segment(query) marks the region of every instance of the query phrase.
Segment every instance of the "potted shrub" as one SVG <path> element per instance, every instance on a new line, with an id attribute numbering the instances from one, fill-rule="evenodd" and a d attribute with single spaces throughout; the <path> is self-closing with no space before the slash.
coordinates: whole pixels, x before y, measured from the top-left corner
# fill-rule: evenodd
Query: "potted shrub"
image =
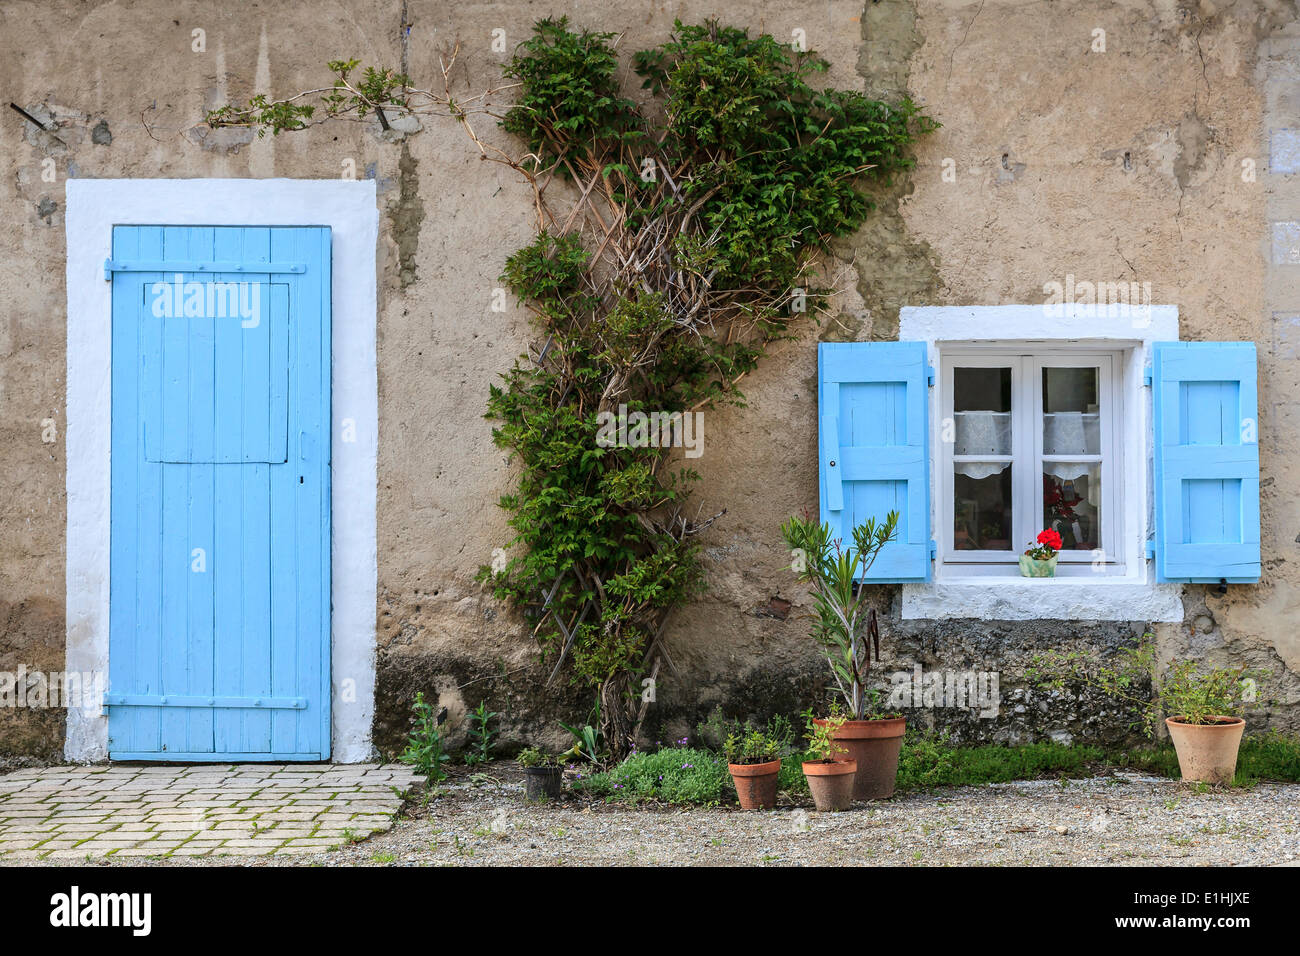
<path id="1" fill-rule="evenodd" d="M 879 630 L 874 610 L 867 607 L 867 590 L 856 583 L 869 570 L 883 546 L 894 539 L 899 515 L 893 510 L 879 526 L 873 518 L 853 529 L 853 547 L 846 547 L 834 537 L 830 526 L 813 521 L 809 516 L 791 518 L 782 527 L 783 534 L 796 559 L 792 568 L 809 587 L 815 608 L 813 634 L 826 655 L 846 718 L 834 737 L 856 764 L 853 799 L 858 800 L 883 799 L 893 795 L 905 722 L 901 714 L 880 712 L 876 694 L 867 688 L 873 646 L 879 661 Z"/>
<path id="2" fill-rule="evenodd" d="M 521 752 L 516 758 L 525 775 L 526 796 L 529 801 L 538 801 L 544 799 L 555 799 L 561 797 L 563 778 L 563 764 L 558 757 L 544 753 L 535 747 L 529 747 Z"/>
<path id="3" fill-rule="evenodd" d="M 778 780 L 784 742 L 746 723 L 742 729 L 729 734 L 724 744 L 724 752 L 741 807 L 747 810 L 771 809 L 775 806 Z"/>
<path id="4" fill-rule="evenodd" d="M 824 720 L 814 720 L 809 713 L 807 759 L 801 764 L 816 808 L 820 812 L 847 810 L 852 800 L 857 766 L 853 759 L 843 759 L 848 750 L 834 739 L 846 720 L 843 716 L 835 714 Z"/>
<path id="5" fill-rule="evenodd" d="M 1246 725 L 1241 715 L 1247 703 L 1245 696 L 1253 696 L 1253 678 L 1244 667 L 1200 670 L 1195 661 L 1181 661 L 1172 666 L 1161 683 L 1159 693 L 1163 711 L 1168 714 L 1165 723 L 1176 750 L 1183 780 L 1228 784 L 1234 776 L 1239 745 Z"/>
<path id="6" fill-rule="evenodd" d="M 1061 535 L 1053 529 L 1049 528 L 1040 532 L 1037 536 L 1035 544 L 1031 544 L 1019 558 L 1019 567 L 1021 575 L 1027 577 L 1054 577 L 1062 541 Z"/>
<path id="7" fill-rule="evenodd" d="M 1136 708 L 1147 735 L 1153 737 L 1162 717 L 1175 747 L 1183 780 L 1192 782 L 1229 783 L 1235 774 L 1237 754 L 1245 723 L 1242 713 L 1255 698 L 1256 681 L 1268 675 L 1242 667 L 1202 669 L 1200 663 L 1190 660 L 1176 662 L 1156 681 L 1154 636 L 1147 631 L 1136 648 L 1123 648 L 1114 663 L 1099 664 L 1083 652 L 1054 652 L 1035 657 L 1026 676 L 1042 687 L 1060 689 L 1070 682 L 1086 685 L 1119 702 Z"/>

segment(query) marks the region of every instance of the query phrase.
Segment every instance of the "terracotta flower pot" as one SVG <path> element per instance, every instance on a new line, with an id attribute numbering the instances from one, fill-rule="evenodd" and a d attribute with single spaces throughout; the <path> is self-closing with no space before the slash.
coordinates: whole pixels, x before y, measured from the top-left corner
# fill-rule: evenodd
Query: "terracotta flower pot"
<path id="1" fill-rule="evenodd" d="M 852 760 L 836 759 L 828 762 L 824 761 L 803 762 L 802 768 L 807 780 L 816 808 L 820 812 L 838 811 L 847 809 L 852 801 L 857 764 Z"/>
<path id="2" fill-rule="evenodd" d="M 1176 750 L 1183 780 L 1216 783 L 1229 783 L 1234 776 L 1239 746 L 1245 726 L 1244 718 L 1217 716 L 1212 724 L 1193 724 L 1167 717 L 1166 724 Z"/>
<path id="3" fill-rule="evenodd" d="M 905 717 L 845 722 L 833 739 L 845 749 L 844 759 L 854 760 L 857 766 L 853 795 L 853 800 L 875 800 L 889 798 L 894 793 L 899 755 L 905 730 Z M 820 725 L 823 721 L 815 720 Z"/>
<path id="4" fill-rule="evenodd" d="M 778 774 L 782 762 L 778 760 L 757 764 L 729 764 L 729 770 L 733 778 L 741 807 L 748 810 L 772 809 L 776 802 Z"/>
<path id="5" fill-rule="evenodd" d="M 1027 577 L 1054 577 L 1059 555 L 1054 555 L 1048 560 L 1036 560 L 1022 553 L 1019 557 L 1019 567 L 1021 575 Z"/>
<path id="6" fill-rule="evenodd" d="M 526 792 L 526 798 L 531 802 L 535 802 L 545 799 L 558 799 L 562 793 L 563 779 L 563 767 L 553 766 L 535 766 L 523 768 L 525 776 Z"/>

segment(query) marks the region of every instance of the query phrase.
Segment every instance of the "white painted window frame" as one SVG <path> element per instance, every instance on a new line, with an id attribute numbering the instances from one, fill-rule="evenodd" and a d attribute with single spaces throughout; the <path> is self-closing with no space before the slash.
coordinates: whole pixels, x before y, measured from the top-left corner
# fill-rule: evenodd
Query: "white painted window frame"
<path id="1" fill-rule="evenodd" d="M 943 370 L 946 353 L 979 349 L 1100 352 L 1116 355 L 1115 379 L 1123 401 L 1113 428 L 1123 464 L 1124 490 L 1114 561 L 1094 569 L 1091 562 L 1068 567 L 1053 579 L 1027 579 L 1007 567 L 990 570 L 948 563 L 942 522 L 952 514 L 944 505 L 943 391 L 940 373 L 929 395 L 931 447 L 931 520 L 938 552 L 932 581 L 902 586 L 902 617 L 909 619 L 973 618 L 991 620 L 1106 620 L 1162 622 L 1182 621 L 1181 585 L 1156 583 L 1153 563 L 1144 554 L 1153 527 L 1152 404 L 1143 376 L 1150 367 L 1153 342 L 1178 340 L 1178 319 L 1176 306 L 1005 305 L 999 306 L 908 307 L 901 310 L 899 340 L 926 342 L 931 368 Z"/>
<path id="2" fill-rule="evenodd" d="M 375 757 L 371 737 L 374 709 L 377 564 L 376 523 L 378 410 L 376 350 L 378 209 L 374 181 L 269 179 L 113 180 L 70 179 L 66 187 L 67 287 L 67 405 L 66 669 L 108 676 L 110 568 L 111 283 L 105 280 L 104 261 L 110 257 L 113 225 L 181 225 L 330 226 L 332 237 L 332 262 L 331 661 L 331 761 L 340 763 L 365 762 Z M 108 759 L 107 716 L 99 709 L 68 708 L 65 758 L 76 763 Z M 349 441 L 342 441 L 345 420 Z"/>
<path id="3" fill-rule="evenodd" d="M 1071 347 L 989 342 L 940 346 L 941 364 L 935 386 L 938 391 L 941 433 L 954 421 L 955 367 L 1010 368 L 1012 383 L 1011 409 L 1012 455 L 1013 528 L 1009 551 L 956 550 L 953 505 L 955 495 L 954 442 L 939 441 L 937 495 L 933 507 L 941 573 L 1018 576 L 1017 557 L 1045 526 L 1042 505 L 1041 476 L 1043 465 L 1042 369 L 1052 367 L 1095 367 L 1099 368 L 1100 456 L 1102 468 L 1100 552 L 1061 550 L 1057 576 L 1079 573 L 1124 573 L 1124 561 L 1117 545 L 1122 538 L 1124 486 L 1117 476 L 1124 474 L 1122 434 L 1124 397 L 1114 370 L 1123 362 L 1123 352 Z M 1069 456 L 1068 461 L 1083 460 L 1089 456 Z M 979 460 L 993 460 L 1002 456 L 975 457 Z"/>

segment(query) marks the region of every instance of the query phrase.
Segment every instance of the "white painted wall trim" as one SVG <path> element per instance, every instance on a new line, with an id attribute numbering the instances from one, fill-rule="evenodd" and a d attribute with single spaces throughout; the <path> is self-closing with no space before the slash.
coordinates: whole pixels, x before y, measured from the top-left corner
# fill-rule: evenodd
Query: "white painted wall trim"
<path id="1" fill-rule="evenodd" d="M 67 408 L 66 669 L 108 675 L 110 491 L 111 285 L 104 277 L 103 263 L 110 256 L 113 225 L 326 225 L 332 230 L 332 634 L 332 760 L 343 763 L 372 760 L 371 729 L 374 709 L 377 564 L 376 523 L 378 411 L 376 349 L 378 211 L 374 181 L 193 179 L 189 180 L 70 180 L 66 183 L 67 291 Z M 64 756 L 71 761 L 88 762 L 107 759 L 107 717 L 102 713 L 69 708 Z M 354 422 L 356 441 L 342 441 L 341 422 Z"/>
<path id="2" fill-rule="evenodd" d="M 937 371 L 944 346 L 1005 342 L 1125 349 L 1121 387 L 1125 395 L 1123 465 L 1130 477 L 1124 498 L 1123 575 L 1085 574 L 1037 581 L 1016 576 L 962 575 L 943 568 L 942 544 L 931 583 L 903 585 L 902 616 L 909 619 L 968 618 L 991 620 L 1106 620 L 1175 622 L 1183 620 L 1182 586 L 1155 582 L 1154 562 L 1145 559 L 1145 545 L 1154 528 L 1152 395 L 1143 385 L 1143 371 L 1150 368 L 1153 342 L 1178 340 L 1178 307 L 1169 305 L 1005 305 L 1001 306 L 905 307 L 900 311 L 900 341 L 925 341 L 930 363 Z M 938 469 L 931 467 L 931 527 L 937 529 Z M 931 462 L 940 461 L 941 428 L 931 428 Z M 930 421 L 939 421 L 939 388 L 929 389 Z"/>

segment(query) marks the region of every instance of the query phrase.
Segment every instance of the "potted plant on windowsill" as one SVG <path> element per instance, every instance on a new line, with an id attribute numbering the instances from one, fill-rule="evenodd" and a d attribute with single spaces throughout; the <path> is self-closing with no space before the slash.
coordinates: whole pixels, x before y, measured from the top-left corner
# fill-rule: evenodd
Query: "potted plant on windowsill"
<path id="1" fill-rule="evenodd" d="M 526 796 L 528 800 L 534 802 L 545 799 L 555 799 L 561 797 L 563 782 L 563 765 L 560 758 L 544 753 L 535 747 L 529 747 L 521 752 L 516 758 L 525 775 Z"/>
<path id="2" fill-rule="evenodd" d="M 1062 541 L 1060 534 L 1053 529 L 1049 528 L 1042 531 L 1037 535 L 1036 544 L 1031 544 L 1019 558 L 1019 567 L 1021 575 L 1027 577 L 1054 577 Z"/>
<path id="3" fill-rule="evenodd" d="M 784 742 L 746 723 L 744 727 L 728 735 L 723 747 L 724 754 L 735 786 L 741 807 L 747 810 L 773 809 L 776 802 L 778 779 Z"/>
<path id="4" fill-rule="evenodd" d="M 835 736 L 842 728 L 846 718 L 833 711 L 831 716 L 824 720 L 813 719 L 810 711 L 808 717 L 808 750 L 802 766 L 816 809 L 820 812 L 840 811 L 847 809 L 852 801 L 857 765 L 854 759 L 845 759 L 848 750 L 835 740 Z"/>
<path id="5" fill-rule="evenodd" d="M 884 545 L 894 540 L 899 516 L 892 510 L 880 524 L 873 518 L 853 529 L 853 547 L 845 547 L 828 525 L 815 522 L 807 515 L 791 518 L 782 526 L 783 535 L 795 558 L 792 568 L 809 587 L 815 608 L 813 634 L 826 656 L 846 718 L 833 737 L 856 763 L 853 800 L 883 799 L 893 795 L 905 722 L 901 714 L 880 712 L 876 696 L 867 687 L 873 646 L 879 661 L 879 631 L 875 611 L 867 606 L 868 589 L 856 583 L 867 573 Z"/>
<path id="6" fill-rule="evenodd" d="M 1153 737 L 1162 717 L 1175 748 L 1183 781 L 1228 784 L 1235 774 L 1237 755 L 1245 724 L 1242 714 L 1255 700 L 1257 682 L 1267 676 L 1267 672 L 1251 670 L 1244 666 L 1202 669 L 1200 663 L 1189 659 L 1173 663 L 1157 681 L 1153 635 L 1147 631 L 1136 648 L 1123 648 L 1114 663 L 1098 663 L 1084 652 L 1053 652 L 1035 657 L 1025 675 L 1043 688 L 1060 689 L 1071 683 L 1081 684 L 1138 710 L 1146 734 Z M 1143 692 L 1150 685 L 1152 693 Z"/>

